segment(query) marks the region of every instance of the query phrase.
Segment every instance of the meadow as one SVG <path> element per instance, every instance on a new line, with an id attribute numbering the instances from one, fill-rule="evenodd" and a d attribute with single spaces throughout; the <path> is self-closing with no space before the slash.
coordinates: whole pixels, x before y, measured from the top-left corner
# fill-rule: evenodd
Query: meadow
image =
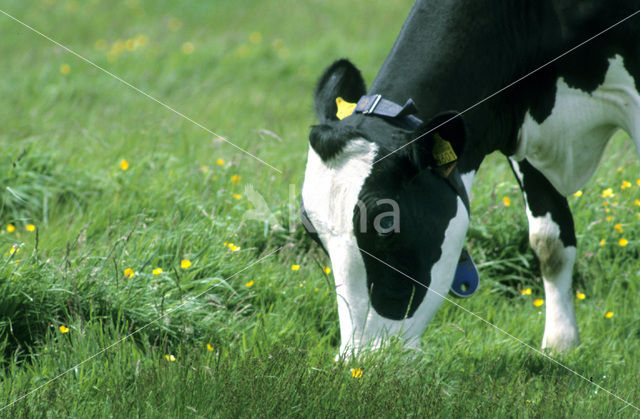
<path id="1" fill-rule="evenodd" d="M 574 284 L 582 346 L 554 358 L 584 379 L 446 301 L 424 335 L 419 353 L 407 354 L 395 344 L 358 361 L 333 361 L 339 346 L 339 327 L 329 259 L 305 236 L 296 216 L 306 157 L 308 129 L 315 122 L 311 95 L 318 76 L 335 58 L 350 57 L 371 83 L 413 3 L 409 0 L 342 2 L 337 0 L 204 2 L 73 0 L 5 0 L 0 9 L 0 229 L 0 417 L 143 417 L 332 416 L 379 417 L 472 416 L 547 417 L 554 416 L 632 417 L 639 412 L 606 391 L 640 407 L 640 164 L 626 133 L 616 133 L 596 174 L 580 192 L 568 199 L 574 212 L 579 245 Z M 530 248 L 521 196 L 503 155 L 489 155 L 478 175 L 472 191 L 472 218 L 467 243 L 483 278 L 477 295 L 458 304 L 535 348 L 539 348 L 544 326 L 544 295 L 537 262 Z M 245 216 L 257 191 L 274 217 L 259 221 Z M 113 74 L 107 74 L 9 18 L 6 12 Z M 221 136 L 270 164 L 271 168 L 222 140 Z M 119 77 L 158 101 L 113 78 Z"/>

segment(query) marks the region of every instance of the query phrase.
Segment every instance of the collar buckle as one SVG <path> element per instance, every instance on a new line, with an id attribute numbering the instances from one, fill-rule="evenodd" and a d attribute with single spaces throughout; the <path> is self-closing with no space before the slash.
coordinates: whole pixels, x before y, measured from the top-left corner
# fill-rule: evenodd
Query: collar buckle
<path id="1" fill-rule="evenodd" d="M 383 97 L 379 94 L 370 96 L 363 96 L 358 104 L 361 112 L 366 115 L 372 114 Z"/>

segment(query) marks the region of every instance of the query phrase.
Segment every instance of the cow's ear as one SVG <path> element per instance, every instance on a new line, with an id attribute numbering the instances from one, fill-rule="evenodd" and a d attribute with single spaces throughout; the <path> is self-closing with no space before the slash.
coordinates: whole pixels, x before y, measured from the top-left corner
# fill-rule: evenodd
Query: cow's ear
<path id="1" fill-rule="evenodd" d="M 450 111 L 438 115 L 428 122 L 419 127 L 414 134 L 414 138 L 410 152 L 412 161 L 419 171 L 429 167 L 438 169 L 443 176 L 447 177 L 455 166 L 459 157 L 463 151 L 466 139 L 466 130 L 464 122 L 458 112 Z"/>
<path id="2" fill-rule="evenodd" d="M 360 97 L 366 93 L 366 89 L 364 81 L 359 71 L 351 62 L 346 59 L 340 59 L 327 68 L 321 77 L 317 85 L 314 95 L 314 100 L 316 112 L 318 119 L 322 123 L 338 119 L 336 115 L 337 111 L 336 98 L 341 97 L 344 101 L 354 103 L 358 101 Z"/>

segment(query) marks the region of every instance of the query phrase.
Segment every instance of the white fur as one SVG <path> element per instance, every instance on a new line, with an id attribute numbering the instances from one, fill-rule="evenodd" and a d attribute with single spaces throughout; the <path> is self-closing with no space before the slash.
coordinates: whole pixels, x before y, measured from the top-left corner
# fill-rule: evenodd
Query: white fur
<path id="1" fill-rule="evenodd" d="M 558 82 L 555 103 L 552 114 L 540 125 L 527 113 L 519 134 L 518 148 L 512 160 L 519 161 L 525 158 L 550 181 L 559 192 L 566 196 L 581 188 L 594 173 L 607 143 L 613 133 L 622 127 L 635 142 L 637 152 L 640 156 L 640 97 L 633 79 L 624 67 L 622 57 L 616 56 L 611 59 L 603 84 L 590 94 L 568 86 L 561 78 Z M 542 347 L 561 350 L 576 346 L 580 341 L 574 309 L 571 276 L 576 254 L 575 246 L 565 247 L 561 246 L 559 226 L 552 220 L 549 212 L 543 217 L 533 217 L 527 205 L 527 215 L 532 246 L 535 238 L 546 237 L 542 246 L 549 248 L 555 247 L 554 257 L 559 268 L 550 270 L 543 278 L 546 299 L 545 303 L 546 321 Z M 522 180 L 522 174 L 516 162 L 514 166 L 516 175 Z"/>
<path id="2" fill-rule="evenodd" d="M 475 170 L 471 170 L 471 171 L 461 174 L 461 179 L 462 181 L 470 201 L 471 198 L 470 193 L 471 195 L 471 190 L 473 182 L 476 172 Z"/>
<path id="3" fill-rule="evenodd" d="M 420 336 L 446 296 L 451 284 L 468 225 L 468 214 L 461 199 L 457 197 L 457 210 L 446 229 L 442 250 L 442 258 L 432 267 L 430 288 L 422 302 L 411 318 L 402 320 L 390 320 L 379 315 L 371 306 L 368 295 L 366 272 L 363 259 L 357 244 L 353 229 L 352 216 L 360 190 L 371 170 L 377 148 L 374 144 L 363 140 L 353 140 L 339 156 L 325 163 L 310 147 L 302 194 L 307 214 L 317 231 L 331 258 L 336 289 L 341 333 L 340 356 L 350 356 L 365 348 L 377 348 L 388 336 L 401 336 L 408 347 L 418 347 Z M 465 183 L 468 190 L 473 176 L 472 172 Z"/>
<path id="4" fill-rule="evenodd" d="M 369 304 L 364 263 L 358 248 L 353 229 L 353 213 L 361 188 L 371 171 L 377 150 L 377 145 L 363 139 L 351 140 L 341 153 L 325 163 L 310 146 L 307 165 L 302 192 L 302 196 L 308 216 L 316 230 L 331 259 L 336 290 L 342 343 L 341 352 L 359 337 L 356 325 L 364 325 Z"/>
<path id="5" fill-rule="evenodd" d="M 341 336 L 342 340 L 340 354 L 344 356 L 350 356 L 366 348 L 378 348 L 388 336 L 397 336 L 402 338 L 406 347 L 418 347 L 420 337 L 442 303 L 450 288 L 458 259 L 468 226 L 468 214 L 462 200 L 458 197 L 456 215 L 449 223 L 445 232 L 445 236 L 442 246 L 442 258 L 433 265 L 431 272 L 431 284 L 422 302 L 411 318 L 400 320 L 393 320 L 382 317 L 374 310 L 369 301 L 366 286 L 366 275 L 364 271 L 364 265 L 361 257 L 354 258 L 351 262 L 354 271 L 360 275 L 344 278 L 348 282 L 354 281 L 363 285 L 357 292 L 362 293 L 349 299 L 339 293 L 338 299 L 347 300 L 349 304 L 345 304 L 351 315 L 344 317 L 351 321 L 345 324 L 340 316 Z M 335 246 L 330 244 L 334 248 L 339 248 L 339 244 Z M 339 281 L 336 275 L 336 284 Z"/>
<path id="6" fill-rule="evenodd" d="M 561 254 L 556 255 L 562 266 L 550 275 L 543 275 L 543 280 L 545 291 L 545 329 L 542 342 L 542 347 L 561 351 L 577 346 L 579 342 L 579 333 L 574 308 L 572 288 L 572 274 L 576 253 L 576 248 L 572 246 L 564 247 L 560 239 L 560 226 L 552 220 L 550 213 L 546 213 L 543 217 L 534 217 L 529 208 L 528 198 L 525 191 L 526 214 L 528 219 L 530 240 L 536 252 L 542 249 L 535 249 L 533 237 L 547 238 L 546 245 L 557 249 Z M 523 176 L 518 163 L 514 161 L 514 172 L 522 183 Z M 546 267 L 542 266 L 543 273 Z"/>
<path id="7" fill-rule="evenodd" d="M 574 308 L 572 285 L 572 270 L 575 262 L 576 248 L 570 245 L 569 247 L 562 247 L 558 256 L 562 261 L 561 268 L 552 275 L 543 275 L 543 280 L 545 292 L 545 329 L 541 347 L 562 351 L 577 346 L 579 342 L 579 333 Z M 527 206 L 527 215 L 529 222 L 529 236 L 543 236 L 555 239 L 561 246 L 559 225 L 551 219 L 551 215 L 547 213 L 544 217 L 534 217 Z"/>
<path id="8" fill-rule="evenodd" d="M 566 196 L 581 188 L 594 173 L 607 143 L 613 133 L 621 127 L 635 140 L 637 150 L 640 155 L 640 98 L 633 79 L 623 65 L 623 61 L 620 56 L 610 59 L 610 65 L 603 84 L 590 94 L 568 86 L 562 78 L 558 81 L 556 99 L 552 114 L 540 125 L 527 113 L 519 134 L 519 144 L 513 159 L 519 161 L 525 158 L 548 179 L 559 192 Z"/>

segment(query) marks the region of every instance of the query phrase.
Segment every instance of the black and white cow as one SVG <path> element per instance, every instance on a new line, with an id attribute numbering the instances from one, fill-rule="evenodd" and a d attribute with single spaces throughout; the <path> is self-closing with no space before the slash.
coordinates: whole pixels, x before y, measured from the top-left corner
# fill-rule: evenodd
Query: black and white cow
<path id="1" fill-rule="evenodd" d="M 314 96 L 319 125 L 312 127 L 302 198 L 302 216 L 308 230 L 330 256 L 334 273 L 341 333 L 341 354 L 351 354 L 365 347 L 376 347 L 389 335 L 402 336 L 407 346 L 415 346 L 449 290 L 463 245 L 470 215 L 465 201 L 475 174 L 486 155 L 497 150 L 508 156 L 525 198 L 532 247 L 540 260 L 546 296 L 546 322 L 542 346 L 560 351 L 580 344 L 574 309 L 571 276 L 576 253 L 576 240 L 571 212 L 565 197 L 582 187 L 593 173 L 611 134 L 621 127 L 628 132 L 640 154 L 640 18 L 631 18 L 460 116 L 450 110 L 464 110 L 640 9 L 639 0 L 545 0 L 505 2 L 483 0 L 416 1 L 390 53 L 368 91 L 358 70 L 347 60 L 338 60 L 323 73 Z M 355 112 L 338 120 L 336 99 L 359 104 Z M 438 160 L 442 147 L 457 156 L 456 162 Z M 371 109 L 377 99 L 384 110 Z M 418 109 L 406 102 L 412 97 Z M 431 121 L 416 127 L 415 121 Z"/>

